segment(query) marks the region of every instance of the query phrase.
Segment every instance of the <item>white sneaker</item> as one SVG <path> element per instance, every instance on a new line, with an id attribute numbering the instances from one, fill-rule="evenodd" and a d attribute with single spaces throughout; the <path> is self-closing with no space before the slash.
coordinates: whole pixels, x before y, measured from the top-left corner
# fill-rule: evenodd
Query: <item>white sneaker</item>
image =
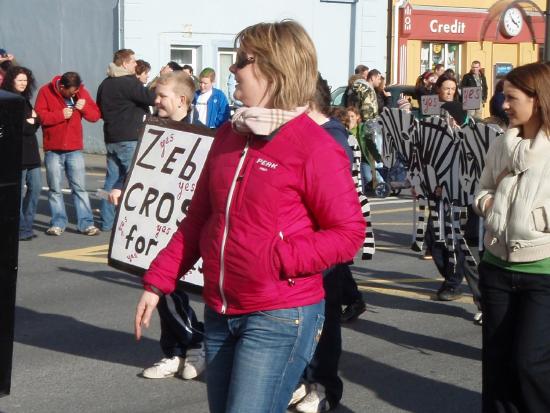
<path id="1" fill-rule="evenodd" d="M 294 392 L 293 391 L 292 397 L 288 405 L 289 407 L 294 405 L 298 403 L 306 396 L 307 392 L 307 391 L 306 387 L 304 383 L 300 383 L 299 385 Z"/>
<path id="2" fill-rule="evenodd" d="M 324 386 L 317 383 L 314 383 L 308 386 L 308 393 L 302 401 L 296 405 L 296 411 L 303 413 L 316 413 L 328 411 L 330 408 L 329 404 L 326 398 Z"/>
<path id="3" fill-rule="evenodd" d="M 164 358 L 162 359 L 151 367 L 144 369 L 142 373 L 143 377 L 151 379 L 159 379 L 163 378 L 174 377 L 180 370 L 184 364 L 184 358 L 177 356 L 170 358 Z"/>
<path id="4" fill-rule="evenodd" d="M 204 343 L 201 343 L 201 348 L 191 349 L 187 350 L 186 356 L 181 374 L 183 379 L 188 380 L 193 379 L 200 375 L 204 371 L 206 366 L 205 355 Z"/>

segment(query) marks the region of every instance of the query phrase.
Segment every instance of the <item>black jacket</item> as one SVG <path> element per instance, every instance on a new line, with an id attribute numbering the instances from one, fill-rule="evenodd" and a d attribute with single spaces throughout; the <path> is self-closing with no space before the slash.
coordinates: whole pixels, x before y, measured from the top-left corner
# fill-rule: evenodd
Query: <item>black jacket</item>
<path id="1" fill-rule="evenodd" d="M 138 130 L 142 125 L 145 115 L 149 113 L 149 106 L 154 105 L 155 93 L 144 87 L 135 75 L 128 75 L 117 77 L 108 77 L 99 85 L 97 96 L 97 103 L 101 111 L 104 122 L 104 138 L 106 143 L 112 143 L 126 141 L 136 141 L 138 138 Z"/>
<path id="2" fill-rule="evenodd" d="M 476 87 L 477 85 L 474 76 L 472 72 L 469 72 L 463 76 L 460 87 Z M 488 92 L 487 82 L 485 76 L 481 73 L 480 72 L 480 76 L 482 91 L 482 101 L 484 104 L 487 100 Z"/>
<path id="3" fill-rule="evenodd" d="M 31 118 L 33 109 L 31 104 L 27 99 L 25 107 L 23 126 L 22 143 L 22 169 L 30 169 L 41 166 L 41 162 L 37 139 L 36 132 L 40 125 L 40 121 L 39 117 L 35 117 L 35 123 L 31 124 L 26 121 L 26 119 Z"/>

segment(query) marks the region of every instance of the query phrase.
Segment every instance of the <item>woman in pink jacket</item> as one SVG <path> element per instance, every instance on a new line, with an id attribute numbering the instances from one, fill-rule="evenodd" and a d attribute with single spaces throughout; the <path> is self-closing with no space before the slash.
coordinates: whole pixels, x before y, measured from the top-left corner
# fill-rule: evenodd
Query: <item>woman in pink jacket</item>
<path id="1" fill-rule="evenodd" d="M 189 269 L 199 257 L 203 258 L 208 401 L 212 413 L 253 412 L 284 412 L 301 374 L 312 356 L 323 326 L 324 296 L 321 272 L 332 265 L 351 260 L 362 244 L 365 224 L 349 170 L 349 161 L 339 144 L 307 115 L 306 108 L 315 92 L 317 76 L 317 59 L 312 41 L 300 25 L 291 21 L 270 24 L 262 23 L 244 29 L 237 36 L 238 49 L 236 62 L 230 67 L 238 83 L 234 97 L 246 105 L 219 129 L 203 169 L 188 213 L 166 248 L 157 256 L 143 279 L 145 290 L 137 306 L 135 324 L 137 338 L 141 337 L 141 327 L 149 325 L 151 314 L 161 296 L 174 290 L 177 278 Z"/>

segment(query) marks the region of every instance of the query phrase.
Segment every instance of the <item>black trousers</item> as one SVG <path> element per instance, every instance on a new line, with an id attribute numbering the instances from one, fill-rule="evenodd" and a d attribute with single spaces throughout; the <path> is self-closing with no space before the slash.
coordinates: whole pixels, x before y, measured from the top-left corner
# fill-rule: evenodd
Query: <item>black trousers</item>
<path id="1" fill-rule="evenodd" d="M 176 289 L 172 294 L 163 296 L 160 299 L 157 307 L 160 318 L 161 330 L 160 345 L 163 352 L 166 357 L 170 358 L 177 356 L 185 357 L 188 348 L 197 348 L 203 340 L 204 327 L 202 322 L 199 322 L 194 311 L 189 304 L 189 298 L 186 293 L 180 290 Z"/>
<path id="2" fill-rule="evenodd" d="M 326 396 L 331 408 L 337 406 L 342 397 L 343 391 L 343 383 L 338 374 L 338 365 L 342 350 L 341 326 L 340 322 L 342 299 L 342 282 L 348 272 L 351 277 L 351 272 L 348 264 L 339 264 L 324 272 L 323 278 L 325 293 L 325 320 L 322 333 L 314 355 L 304 374 L 306 382 L 315 383 L 319 383 L 325 387 Z"/>
<path id="3" fill-rule="evenodd" d="M 483 412 L 488 413 L 498 412 L 537 413 L 550 412 L 550 274 L 534 274 L 506 271 L 498 267 L 482 262 L 479 267 L 483 315 L 483 349 L 482 354 Z"/>
<path id="4" fill-rule="evenodd" d="M 338 270 L 340 278 L 341 287 L 339 287 L 339 291 L 341 291 L 342 296 L 340 305 L 349 305 L 357 301 L 362 299 L 362 295 L 358 289 L 357 283 L 353 277 L 348 265 L 342 264 L 346 266 L 346 270 Z"/>

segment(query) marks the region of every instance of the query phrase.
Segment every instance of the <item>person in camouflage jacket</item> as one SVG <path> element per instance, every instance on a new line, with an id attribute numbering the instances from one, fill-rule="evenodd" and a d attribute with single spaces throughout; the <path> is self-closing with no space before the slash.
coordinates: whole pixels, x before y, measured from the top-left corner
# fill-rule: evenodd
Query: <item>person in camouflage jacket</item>
<path id="1" fill-rule="evenodd" d="M 378 87 L 381 81 L 381 74 L 378 70 L 374 69 L 368 72 L 367 80 L 360 79 L 355 82 L 353 86 L 353 90 L 357 97 L 358 107 L 361 114 L 362 120 L 366 122 L 375 118 L 378 114 L 378 106 L 375 88 Z"/>

